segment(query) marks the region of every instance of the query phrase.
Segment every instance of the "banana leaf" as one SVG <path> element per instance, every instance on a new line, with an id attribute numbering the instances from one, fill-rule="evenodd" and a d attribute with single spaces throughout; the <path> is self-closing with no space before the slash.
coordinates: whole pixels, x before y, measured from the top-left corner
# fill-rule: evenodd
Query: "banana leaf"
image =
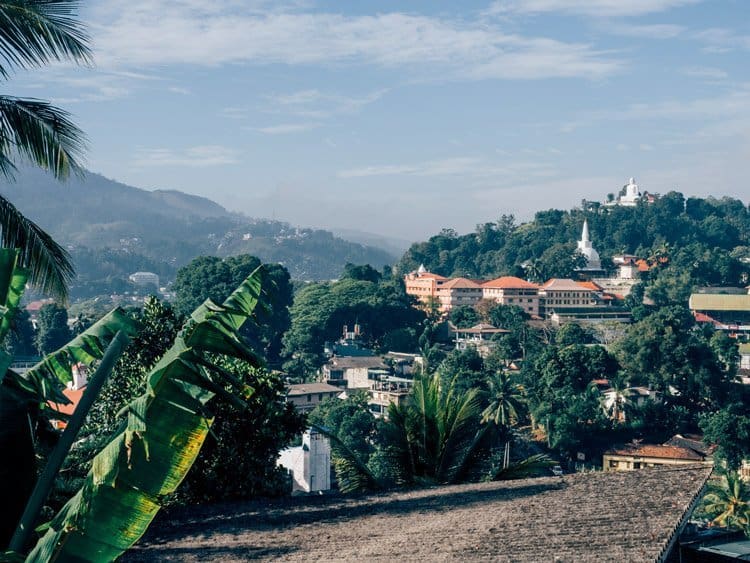
<path id="1" fill-rule="evenodd" d="M 32 415 L 48 413 L 50 418 L 65 418 L 60 414 L 56 413 L 49 403 L 66 404 L 70 402 L 62 393 L 63 385 L 71 379 L 72 364 L 80 362 L 89 366 L 102 358 L 104 351 L 118 330 L 122 330 L 125 334 L 132 335 L 137 331 L 137 323 L 125 315 L 124 311 L 116 309 L 68 344 L 46 358 L 22 376 L 10 368 L 12 359 L 8 354 L 0 353 L 0 451 L 6 452 L 7 456 L 0 465 L 0 498 L 4 498 L 4 509 L 0 515 L 0 548 L 5 546 L 19 518 L 33 485 L 35 473 L 35 458 L 33 444 Z M 24 289 L 28 271 L 17 266 L 18 251 L 10 249 L 0 249 L 0 335 L 6 336 Z"/>
<path id="2" fill-rule="evenodd" d="M 5 248 L 0 250 L 0 343 L 4 340 L 8 333 L 11 326 L 13 316 L 17 308 L 24 290 L 27 279 L 29 275 L 29 271 L 16 265 L 19 253 L 17 249 L 9 249 Z"/>
<path id="3" fill-rule="evenodd" d="M 26 561 L 113 561 L 140 538 L 158 511 L 165 496 L 176 489 L 194 462 L 213 422 L 207 403 L 226 385 L 235 383 L 211 361 L 219 354 L 241 359 L 257 366 L 260 359 L 243 344 L 237 332 L 253 312 L 260 298 L 262 269 L 258 268 L 221 306 L 207 301 L 196 310 L 176 338 L 172 347 L 148 374 L 146 392 L 122 410 L 125 417 L 118 432 L 95 458 L 82 488 L 59 512 Z"/>

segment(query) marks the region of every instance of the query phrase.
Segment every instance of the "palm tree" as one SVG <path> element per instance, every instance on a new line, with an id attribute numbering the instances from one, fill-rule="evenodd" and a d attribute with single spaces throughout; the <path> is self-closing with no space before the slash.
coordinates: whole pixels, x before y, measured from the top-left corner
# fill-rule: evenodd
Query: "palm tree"
<path id="1" fill-rule="evenodd" d="M 500 429 L 505 437 L 505 444 L 502 468 L 507 468 L 510 463 L 511 428 L 518 420 L 523 407 L 524 395 L 524 389 L 522 385 L 515 382 L 507 371 L 498 371 L 489 379 L 488 384 L 489 389 L 488 394 L 490 402 L 483 412 L 481 421 L 484 425 L 492 421 L 496 428 Z"/>
<path id="2" fill-rule="evenodd" d="M 416 377 L 410 401 L 402 405 L 391 404 L 385 432 L 392 437 L 390 446 L 397 481 L 407 483 L 423 482 L 430 483 L 455 483 L 464 477 L 486 430 L 480 423 L 481 407 L 479 391 L 475 388 L 461 393 L 454 384 L 444 385 L 438 373 Z"/>
<path id="3" fill-rule="evenodd" d="M 482 413 L 482 423 L 492 422 L 499 427 L 510 427 L 518 421 L 524 404 L 524 389 L 522 385 L 516 382 L 507 371 L 498 371 L 488 381 L 489 390 L 488 394 L 490 402 Z"/>
<path id="4" fill-rule="evenodd" d="M 718 480 L 708 485 L 700 507 L 699 512 L 710 518 L 712 523 L 718 526 L 746 530 L 750 527 L 750 490 L 737 471 L 725 470 L 720 473 Z"/>
<path id="5" fill-rule="evenodd" d="M 91 59 L 88 36 L 75 16 L 79 2 L 75 0 L 0 0 L 0 77 L 8 79 L 13 70 L 39 67 L 53 61 L 69 60 L 79 63 L 88 63 Z M 16 168 L 15 161 L 18 157 L 51 172 L 58 179 L 66 179 L 72 171 L 81 172 L 79 161 L 85 144 L 83 132 L 73 124 L 68 113 L 42 100 L 0 95 L 0 174 L 12 181 Z M 0 246 L 20 249 L 19 264 L 30 268 L 30 281 L 44 291 L 55 294 L 64 299 L 67 295 L 67 285 L 74 271 L 68 253 L 37 225 L 22 214 L 5 198 L 0 196 Z"/>

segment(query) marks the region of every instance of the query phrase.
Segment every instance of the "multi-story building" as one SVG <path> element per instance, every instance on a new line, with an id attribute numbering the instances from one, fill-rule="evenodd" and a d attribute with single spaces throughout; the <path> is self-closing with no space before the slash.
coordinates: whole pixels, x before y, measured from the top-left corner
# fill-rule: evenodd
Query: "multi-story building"
<path id="1" fill-rule="evenodd" d="M 477 282 L 464 278 L 453 278 L 442 283 L 437 292 L 437 297 L 440 304 L 440 310 L 446 312 L 450 311 L 454 308 L 464 306 L 472 306 L 476 304 L 481 300 L 483 295 L 482 286 Z"/>
<path id="2" fill-rule="evenodd" d="M 711 324 L 718 330 L 722 330 L 735 337 L 740 337 L 744 339 L 750 338 L 750 295 L 744 288 L 703 288 L 689 297 L 689 307 L 695 316 L 696 321 Z"/>
<path id="3" fill-rule="evenodd" d="M 312 382 L 314 383 L 293 384 L 288 386 L 287 391 L 287 401 L 292 403 L 299 412 L 308 412 L 312 410 L 319 404 L 328 398 L 335 397 L 342 393 L 342 389 L 338 387 L 324 383 Z"/>
<path id="4" fill-rule="evenodd" d="M 539 315 L 539 307 L 540 301 L 539 290 L 539 286 L 535 284 L 519 278 L 511 276 L 504 276 L 482 283 L 482 299 L 489 299 L 503 305 L 515 305 L 521 308 L 533 317 Z"/>
<path id="5" fill-rule="evenodd" d="M 558 279 L 554 278 L 543 284 L 540 290 L 540 315 L 544 318 L 556 323 L 562 323 L 568 321 L 586 321 L 593 322 L 610 320 L 624 322 L 629 322 L 631 313 L 623 306 L 619 305 L 614 296 L 605 292 L 596 283 L 588 281 L 576 281 L 569 279 Z"/>
<path id="6" fill-rule="evenodd" d="M 426 271 L 422 264 L 417 271 L 407 274 L 404 279 L 407 294 L 415 296 L 423 305 L 429 305 L 432 303 L 437 303 L 438 295 L 438 288 L 449 279 Z"/>

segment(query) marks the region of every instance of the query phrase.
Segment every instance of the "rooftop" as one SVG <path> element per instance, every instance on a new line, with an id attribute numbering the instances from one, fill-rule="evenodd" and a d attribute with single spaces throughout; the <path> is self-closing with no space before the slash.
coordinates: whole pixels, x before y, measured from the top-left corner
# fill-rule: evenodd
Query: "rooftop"
<path id="1" fill-rule="evenodd" d="M 565 279 L 553 278 L 544 283 L 541 289 L 545 290 L 566 291 L 594 291 L 593 289 L 571 279 Z"/>
<path id="2" fill-rule="evenodd" d="M 287 396 L 296 396 L 319 393 L 340 393 L 342 390 L 338 387 L 324 383 L 320 383 L 312 382 L 313 383 L 293 384 L 288 386 L 287 391 Z"/>
<path id="3" fill-rule="evenodd" d="M 341 369 L 372 368 L 386 369 L 388 367 L 384 362 L 382 358 L 378 356 L 343 356 L 339 357 L 334 357 L 329 360 L 328 366 Z"/>
<path id="4" fill-rule="evenodd" d="M 661 561 L 675 534 L 684 521 L 711 471 L 707 467 L 684 466 L 627 472 L 606 472 L 434 488 L 361 497 L 307 497 L 257 503 L 240 503 L 209 507 L 196 507 L 161 516 L 148 536 L 122 560 L 127 561 L 244 561 L 248 559 L 302 561 L 440 560 L 537 562 L 542 561 L 584 562 L 619 561 L 638 562 Z"/>
<path id="5" fill-rule="evenodd" d="M 448 289 L 480 289 L 482 286 L 475 282 L 471 280 L 464 278 L 455 278 L 442 284 L 441 288 Z"/>
<path id="6" fill-rule="evenodd" d="M 746 294 L 741 295 L 731 294 L 712 294 L 694 293 L 690 295 L 689 304 L 690 309 L 694 311 L 750 311 L 750 295 Z"/>
<path id="7" fill-rule="evenodd" d="M 669 445 L 643 444 L 639 445 L 629 444 L 619 448 L 610 450 L 604 453 L 608 455 L 615 455 L 645 457 L 656 458 L 669 459 L 692 460 L 698 462 L 704 460 L 705 456 L 692 448 L 678 445 Z"/>
<path id="8" fill-rule="evenodd" d="M 517 277 L 509 276 L 504 276 L 482 283 L 482 287 L 502 289 L 537 289 L 540 286 Z"/>

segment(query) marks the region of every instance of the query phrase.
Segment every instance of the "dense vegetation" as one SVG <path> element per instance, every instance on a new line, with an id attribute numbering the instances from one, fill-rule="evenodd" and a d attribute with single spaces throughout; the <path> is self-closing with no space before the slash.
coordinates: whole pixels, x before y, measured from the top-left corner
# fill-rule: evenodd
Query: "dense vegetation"
<path id="1" fill-rule="evenodd" d="M 448 228 L 424 242 L 413 244 L 398 264 L 398 271 L 402 273 L 415 270 L 421 263 L 430 271 L 446 276 L 463 276 L 473 278 L 490 278 L 502 275 L 518 275 L 542 281 L 552 277 L 568 277 L 575 266 L 574 252 L 584 219 L 588 220 L 592 242 L 601 256 L 603 267 L 612 268 L 611 256 L 620 253 L 629 253 L 648 259 L 668 258 L 669 264 L 666 274 L 670 277 L 687 277 L 687 283 L 699 285 L 736 285 L 745 283 L 749 269 L 742 259 L 750 257 L 750 211 L 741 201 L 730 198 L 686 198 L 678 192 L 670 192 L 650 204 L 642 202 L 636 207 L 605 207 L 596 203 L 584 202 L 582 207 L 570 211 L 550 210 L 537 212 L 533 221 L 518 225 L 512 216 L 503 216 L 495 223 L 480 224 L 474 233 L 461 235 Z"/>

